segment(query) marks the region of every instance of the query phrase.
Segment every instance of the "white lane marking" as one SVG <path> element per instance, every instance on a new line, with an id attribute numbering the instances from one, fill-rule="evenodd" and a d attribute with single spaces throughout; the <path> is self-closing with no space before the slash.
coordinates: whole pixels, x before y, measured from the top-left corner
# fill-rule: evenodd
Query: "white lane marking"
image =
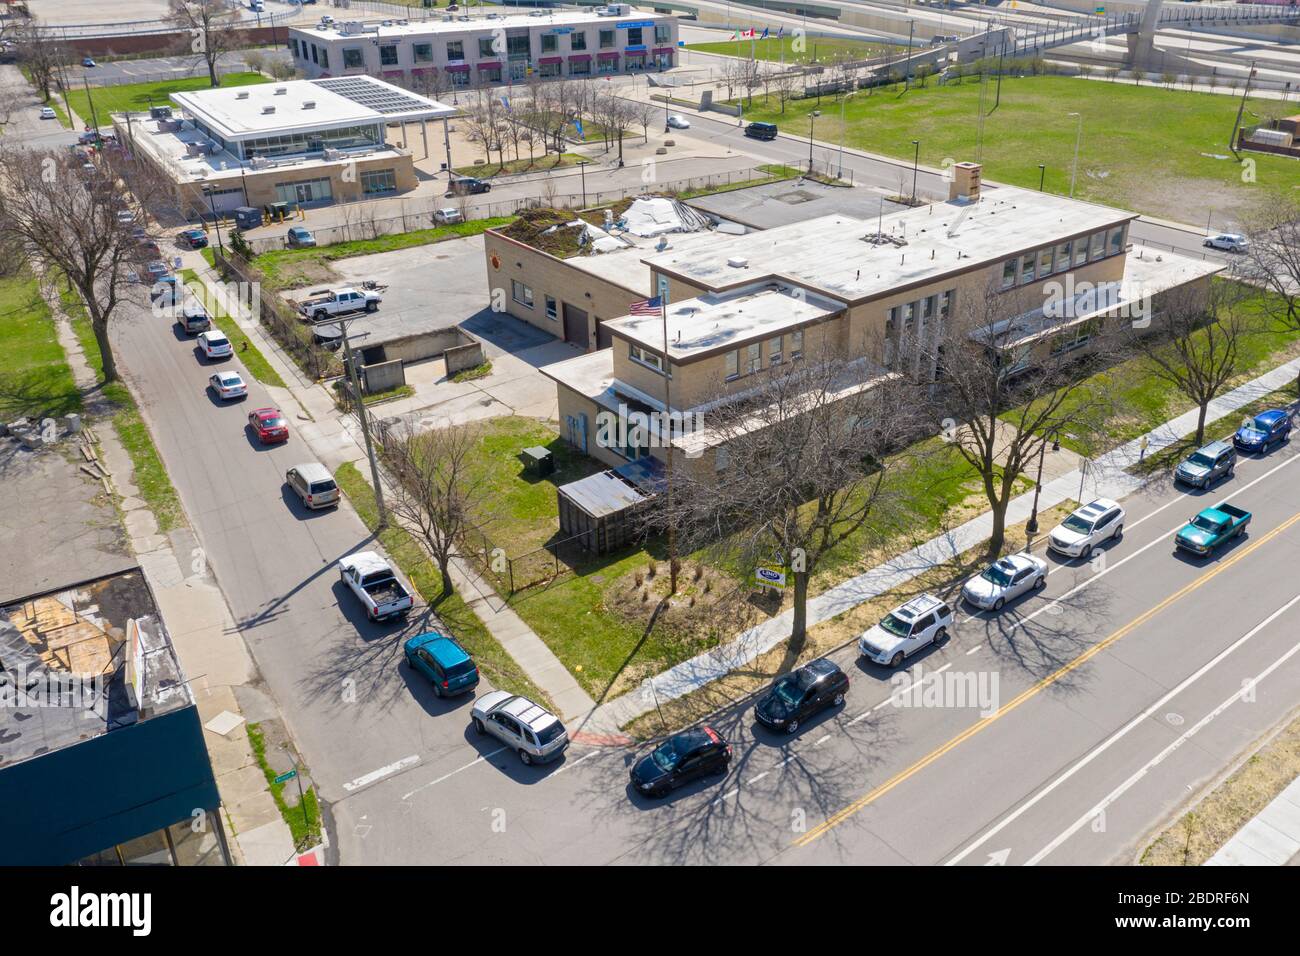
<path id="1" fill-rule="evenodd" d="M 547 779 L 553 778 L 591 758 L 606 752 L 598 749 L 591 752 L 576 760 L 571 762 L 567 762 L 561 767 L 549 774 Z"/>
<path id="2" fill-rule="evenodd" d="M 731 797 L 739 793 L 739 788 L 734 788 L 718 798 L 711 802 L 715 805 L 722 803 Z"/>
<path id="3" fill-rule="evenodd" d="M 1035 865 L 1056 849 L 1141 780 L 1152 769 L 1157 766 L 1184 743 L 1243 696 L 1245 688 L 1238 690 L 1175 740 L 1109 794 L 1090 811 L 1085 814 L 1026 862 L 1027 867 Z M 1251 686 L 1255 686 L 1293 656 L 1300 652 L 1300 643 L 1298 643 L 1251 680 Z"/>
<path id="4" fill-rule="evenodd" d="M 406 800 L 417 793 L 444 781 L 457 774 L 489 759 L 510 748 L 502 747 L 482 755 L 469 763 L 462 766 L 403 795 L 402 800 Z"/>
<path id="5" fill-rule="evenodd" d="M 982 644 L 977 644 L 965 653 L 968 656 L 973 655 L 982 649 L 984 645 Z"/>
<path id="6" fill-rule="evenodd" d="M 1141 713 L 1125 726 L 1095 748 L 1073 766 L 979 837 L 959 853 L 947 861 L 944 865 L 954 865 L 985 843 L 1054 791 L 1162 707 L 1171 699 L 1207 673 L 1293 606 L 1300 602 L 1299 594 L 1230 645 Z"/>
<path id="7" fill-rule="evenodd" d="M 751 785 L 761 780 L 770 774 L 772 771 L 766 771 L 753 777 L 746 781 L 746 785 Z"/>
<path id="8" fill-rule="evenodd" d="M 828 733 L 816 741 L 813 746 L 817 747 L 831 739 L 831 734 Z"/>
<path id="9" fill-rule="evenodd" d="M 1169 536 L 1183 526 L 1181 524 L 1168 532 L 1130 554 L 1112 563 L 1108 563 L 1103 569 L 1037 610 L 1008 624 L 1006 633 L 1011 633 L 1029 623 L 1042 613 L 1060 613 L 1063 602 L 1140 555 L 1151 548 L 1163 543 L 1167 545 Z M 1293 456 L 1235 491 L 1234 497 L 1269 477 L 1275 472 L 1300 459 L 1300 456 Z M 1134 527 L 1146 520 L 1185 498 L 1188 494 L 1184 494 L 1129 526 Z M 1205 508 L 1212 508 L 1224 503 L 1228 500 L 1224 498 Z"/>
<path id="10" fill-rule="evenodd" d="M 926 674 L 919 682 L 915 681 L 907 687 L 898 691 L 861 714 L 847 722 L 846 726 L 852 726 L 868 717 L 873 713 L 895 702 L 904 695 L 911 692 L 918 687 L 924 686 L 925 682 L 949 669 L 952 665 L 950 662 Z M 910 673 L 915 678 L 915 668 Z"/>
<path id="11" fill-rule="evenodd" d="M 420 759 L 418 755 L 411 755 L 379 769 L 343 784 L 343 789 L 348 792 L 353 792 L 418 763 Z"/>

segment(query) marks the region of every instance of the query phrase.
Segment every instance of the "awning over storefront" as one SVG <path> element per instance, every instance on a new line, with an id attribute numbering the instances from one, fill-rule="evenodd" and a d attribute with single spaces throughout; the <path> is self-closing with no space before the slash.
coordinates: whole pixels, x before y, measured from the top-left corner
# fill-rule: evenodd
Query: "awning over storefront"
<path id="1" fill-rule="evenodd" d="M 578 62 L 591 61 L 591 54 L 573 54 L 568 57 L 571 62 L 577 61 Z"/>
<path id="2" fill-rule="evenodd" d="M 481 70 L 500 69 L 502 68 L 502 63 L 498 62 L 480 62 L 476 64 L 477 69 Z"/>
<path id="3" fill-rule="evenodd" d="M 470 72 L 471 68 L 468 64 L 449 64 L 444 68 L 446 72 Z"/>
<path id="4" fill-rule="evenodd" d="M 620 54 L 616 52 L 602 52 L 598 54 L 598 58 L 602 60 L 617 59 Z"/>
<path id="5" fill-rule="evenodd" d="M 674 52 L 674 47 L 661 47 L 659 48 L 654 48 L 652 52 L 656 55 L 669 54 Z"/>
<path id="6" fill-rule="evenodd" d="M 541 65 L 555 64 L 563 62 L 563 57 L 559 56 L 554 56 L 552 57 L 542 57 L 538 59 L 538 64 Z"/>

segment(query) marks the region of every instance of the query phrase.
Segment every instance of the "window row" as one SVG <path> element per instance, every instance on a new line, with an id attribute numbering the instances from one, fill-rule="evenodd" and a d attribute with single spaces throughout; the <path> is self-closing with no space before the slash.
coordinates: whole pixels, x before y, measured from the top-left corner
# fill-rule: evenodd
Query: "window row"
<path id="1" fill-rule="evenodd" d="M 476 40 L 479 59 L 489 59 L 504 55 L 514 58 L 529 58 L 532 54 L 531 38 L 526 34 L 506 35 L 504 50 L 497 36 L 480 37 Z M 325 48 L 291 37 L 291 48 L 295 57 L 328 67 L 328 56 Z M 401 59 L 398 43 L 379 44 L 380 65 L 385 66 L 399 66 Z M 434 59 L 434 44 L 429 42 L 411 44 L 411 58 L 414 63 L 432 63 Z M 365 68 L 364 49 L 359 47 L 343 47 L 343 67 L 348 68 Z M 447 62 L 465 61 L 465 40 L 451 40 L 444 43 Z M 603 51 L 619 47 L 617 31 L 613 29 L 599 29 L 597 40 L 598 48 Z M 561 34 L 544 34 L 539 37 L 541 53 L 559 53 Z M 576 31 L 569 34 L 568 49 L 574 53 L 589 50 L 587 33 Z M 642 28 L 629 28 L 624 46 L 643 46 L 647 42 Z M 672 43 L 671 27 L 658 25 L 654 31 L 654 42 L 661 44 Z"/>
<path id="2" fill-rule="evenodd" d="M 799 329 L 783 335 L 775 336 L 763 342 L 756 342 L 725 353 L 724 374 L 724 381 L 730 381 L 761 371 L 764 367 L 764 350 L 766 350 L 766 367 L 771 368 L 779 365 L 788 360 L 792 361 L 801 358 L 803 353 L 803 330 Z"/>
<path id="3" fill-rule="evenodd" d="M 897 355 L 912 358 L 913 370 L 919 372 L 921 357 L 928 351 L 931 356 L 937 356 L 939 337 L 953 307 L 955 290 L 948 290 L 890 308 L 886 317 L 882 364 L 885 369 L 893 369 Z M 927 349 L 927 343 L 933 343 L 935 348 Z"/>
<path id="4" fill-rule="evenodd" d="M 1116 226 L 1054 245 L 1041 248 L 1004 262 L 1001 283 L 1002 290 L 1032 283 L 1100 259 L 1124 253 L 1126 226 Z"/>

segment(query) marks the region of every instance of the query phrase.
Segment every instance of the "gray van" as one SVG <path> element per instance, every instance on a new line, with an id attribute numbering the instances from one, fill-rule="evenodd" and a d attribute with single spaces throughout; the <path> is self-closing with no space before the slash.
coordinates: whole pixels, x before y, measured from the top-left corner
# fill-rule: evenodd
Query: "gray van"
<path id="1" fill-rule="evenodd" d="M 337 506 L 340 495 L 339 489 L 333 477 L 323 465 L 314 462 L 297 465 L 286 471 L 286 483 L 300 499 L 304 506 L 312 510 Z"/>

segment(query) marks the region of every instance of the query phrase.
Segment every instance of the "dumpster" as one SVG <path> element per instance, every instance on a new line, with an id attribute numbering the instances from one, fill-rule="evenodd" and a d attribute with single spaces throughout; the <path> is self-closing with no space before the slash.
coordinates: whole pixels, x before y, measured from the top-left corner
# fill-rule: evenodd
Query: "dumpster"
<path id="1" fill-rule="evenodd" d="M 258 209 L 248 206 L 243 206 L 235 209 L 234 214 L 237 229 L 243 230 L 255 228 L 262 225 L 262 214 Z"/>

